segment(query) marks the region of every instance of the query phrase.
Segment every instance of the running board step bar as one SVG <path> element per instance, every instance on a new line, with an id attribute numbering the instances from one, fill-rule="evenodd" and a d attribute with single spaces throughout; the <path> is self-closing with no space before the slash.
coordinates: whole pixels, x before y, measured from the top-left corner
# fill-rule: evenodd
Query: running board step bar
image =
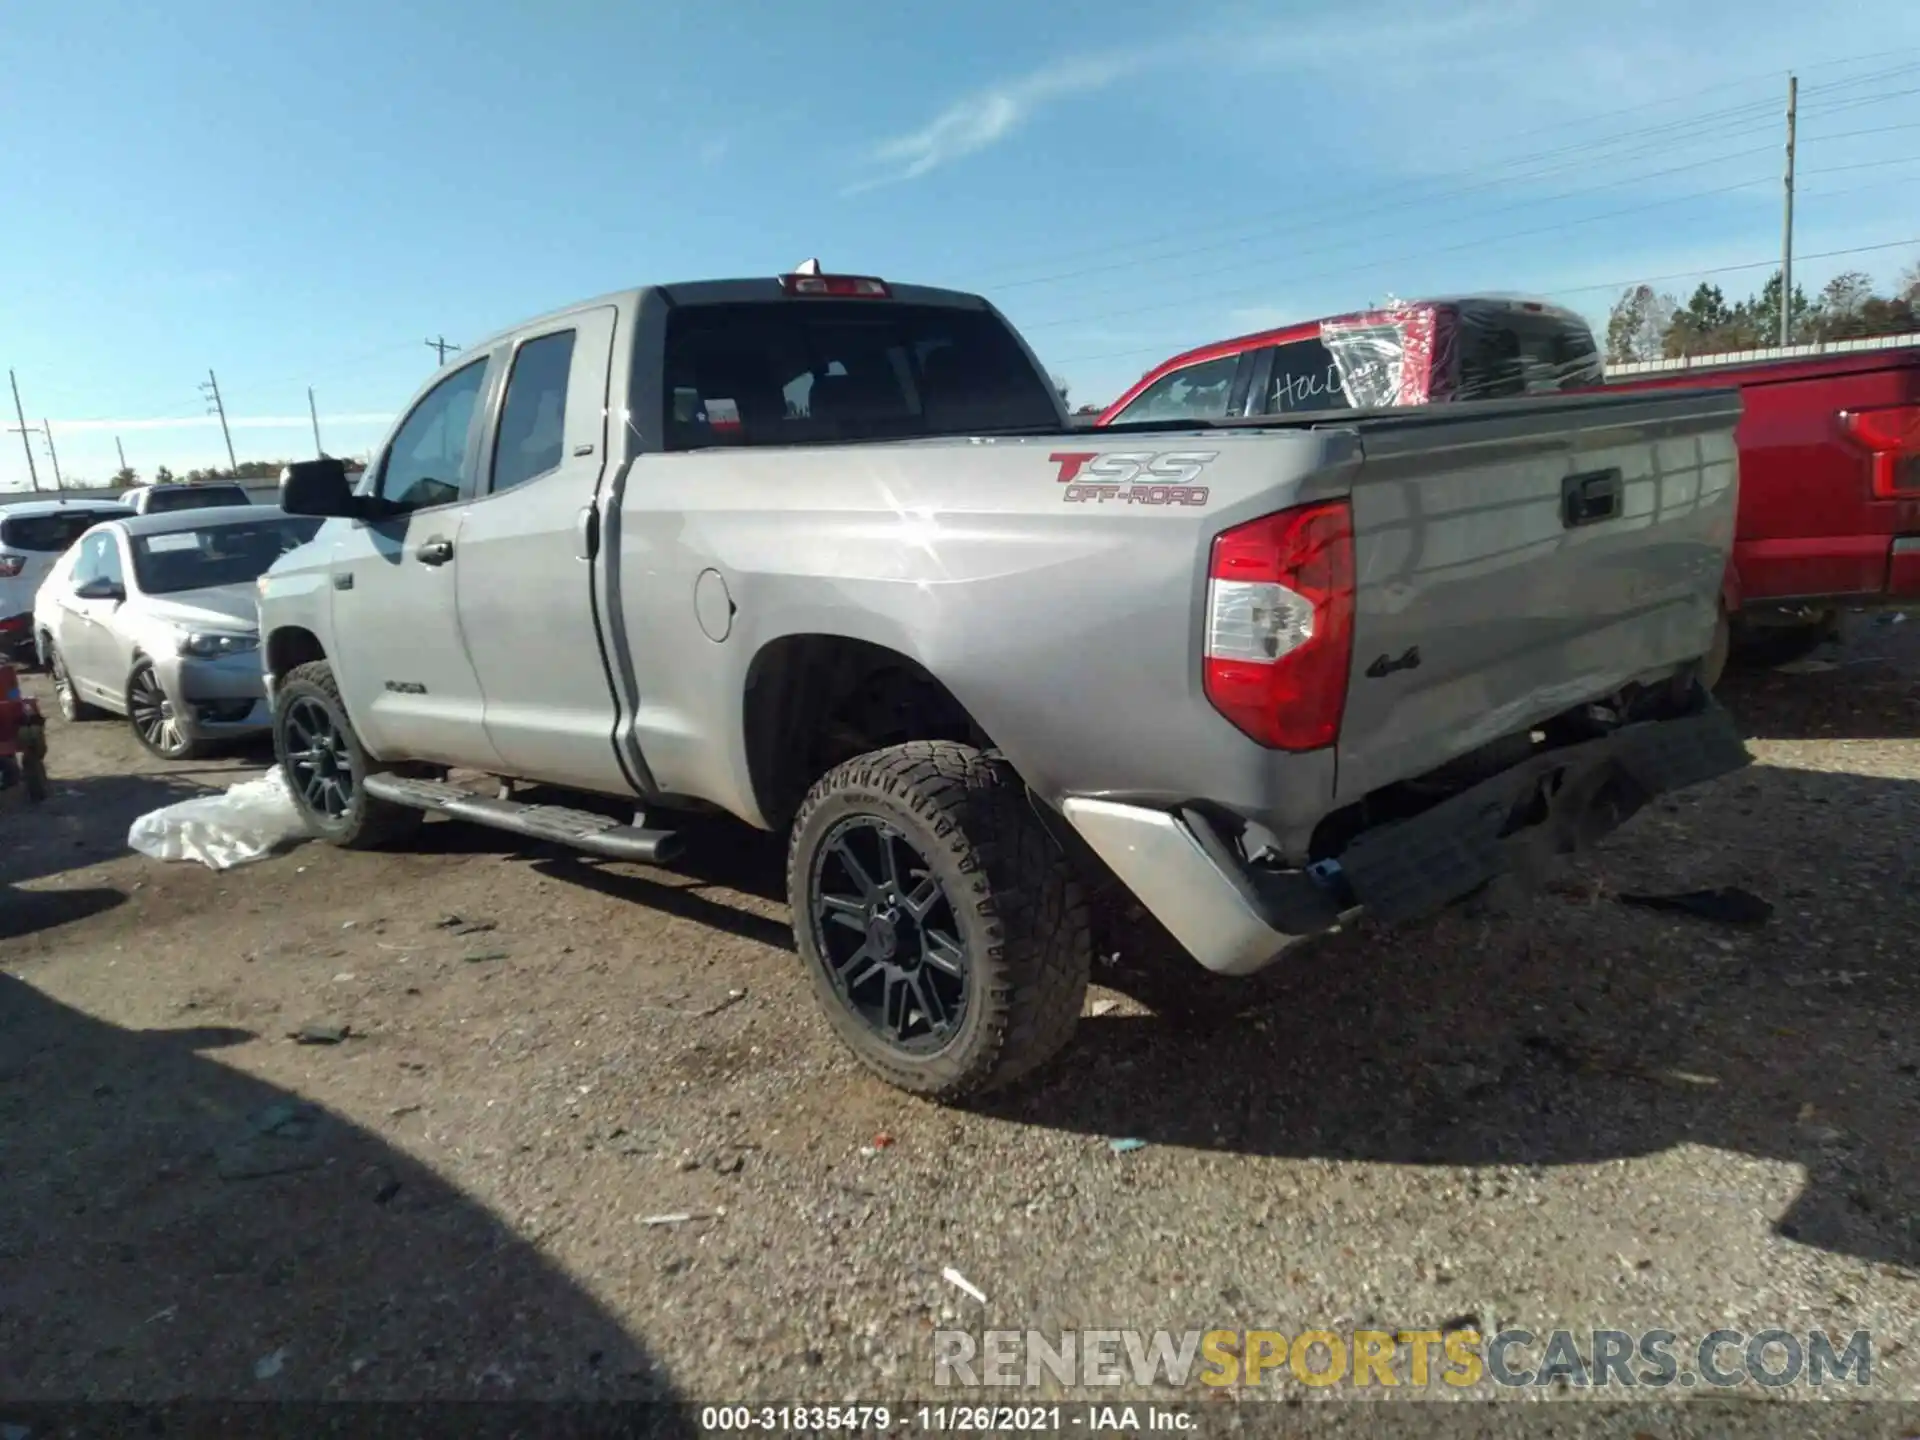
<path id="1" fill-rule="evenodd" d="M 383 772 L 367 776 L 363 784 L 368 795 L 395 804 L 431 811 L 542 841 L 558 843 L 608 857 L 645 863 L 669 864 L 682 853 L 682 841 L 675 831 L 635 828 L 591 812 L 555 806 L 535 805 L 489 797 L 443 782 L 411 778 Z"/>

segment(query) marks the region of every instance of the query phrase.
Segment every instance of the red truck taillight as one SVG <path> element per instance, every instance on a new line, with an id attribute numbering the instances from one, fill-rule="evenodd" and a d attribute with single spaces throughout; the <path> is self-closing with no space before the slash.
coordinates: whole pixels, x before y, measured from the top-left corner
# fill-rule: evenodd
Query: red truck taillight
<path id="1" fill-rule="evenodd" d="M 1264 746 L 1293 751 L 1318 749 L 1336 741 L 1343 714 L 1351 660 L 1355 582 L 1351 511 L 1343 500 L 1304 506 L 1266 516 L 1223 533 L 1214 542 L 1210 561 L 1204 680 L 1206 698 L 1227 720 Z"/>
<path id="2" fill-rule="evenodd" d="M 1920 404 L 1913 404 L 1844 412 L 1840 416 L 1842 427 L 1852 440 L 1870 453 L 1872 461 L 1872 494 L 1881 499 L 1910 498 L 1920 494 Z"/>

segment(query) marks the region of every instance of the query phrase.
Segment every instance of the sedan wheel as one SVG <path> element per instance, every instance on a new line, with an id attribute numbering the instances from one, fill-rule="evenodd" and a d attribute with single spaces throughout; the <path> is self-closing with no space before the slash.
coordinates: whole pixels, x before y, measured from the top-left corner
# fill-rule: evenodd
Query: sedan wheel
<path id="1" fill-rule="evenodd" d="M 181 726 L 173 702 L 161 686 L 151 661 L 142 659 L 134 668 L 128 683 L 128 714 L 133 731 L 144 747 L 160 758 L 170 760 L 188 758 L 194 747 Z"/>
<path id="2" fill-rule="evenodd" d="M 100 712 L 94 707 L 79 698 L 62 653 L 56 647 L 50 650 L 50 667 L 55 690 L 57 707 L 64 720 L 73 723 L 97 717 Z"/>

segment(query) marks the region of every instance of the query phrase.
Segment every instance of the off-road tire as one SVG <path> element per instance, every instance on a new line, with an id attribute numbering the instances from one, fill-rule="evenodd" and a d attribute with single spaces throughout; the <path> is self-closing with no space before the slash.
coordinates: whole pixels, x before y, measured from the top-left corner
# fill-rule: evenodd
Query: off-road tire
<path id="1" fill-rule="evenodd" d="M 63 655 L 56 644 L 49 646 L 49 673 L 52 677 L 56 688 L 56 708 L 67 723 L 80 723 L 104 718 L 106 712 L 94 705 L 80 699 L 75 689 Z"/>
<path id="2" fill-rule="evenodd" d="M 273 731 L 275 754 L 299 812 L 312 834 L 338 847 L 348 849 L 376 849 L 400 844 L 414 837 L 426 816 L 416 808 L 397 805 L 368 795 L 363 787 L 366 776 L 387 769 L 367 755 L 352 727 L 328 661 L 314 661 L 293 668 L 275 688 Z M 327 710 L 344 744 L 351 783 L 351 797 L 344 814 L 336 819 L 316 812 L 303 795 L 287 760 L 287 714 L 295 701 L 302 698 L 314 700 Z"/>
<path id="3" fill-rule="evenodd" d="M 1041 1067 L 1069 1043 L 1083 1007 L 1092 960 L 1088 910 L 1074 868 L 1036 816 L 1024 784 L 1006 761 L 957 742 L 910 742 L 857 756 L 837 767 L 812 786 L 794 821 L 789 844 L 787 879 L 796 945 L 829 1023 L 862 1064 L 899 1089 L 953 1102 L 1006 1086 Z M 968 967 L 966 1009 L 956 1033 L 940 1050 L 913 1055 L 875 1032 L 840 996 L 821 950 L 812 894 L 818 853 L 841 820 L 871 816 L 897 829 L 924 858 L 943 887 L 957 924 Z"/>

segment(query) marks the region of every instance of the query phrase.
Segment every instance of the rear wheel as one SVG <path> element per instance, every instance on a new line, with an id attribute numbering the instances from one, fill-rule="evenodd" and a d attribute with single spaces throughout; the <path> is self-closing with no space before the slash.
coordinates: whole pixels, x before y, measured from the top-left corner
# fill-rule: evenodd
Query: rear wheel
<path id="1" fill-rule="evenodd" d="M 104 712 L 79 698 L 63 654 L 56 645 L 49 645 L 49 665 L 55 690 L 57 708 L 65 721 L 75 723 L 100 718 Z"/>
<path id="2" fill-rule="evenodd" d="M 49 792 L 49 779 L 44 757 L 37 753 L 27 753 L 21 757 L 20 763 L 22 778 L 28 799 L 36 804 L 45 800 Z"/>
<path id="3" fill-rule="evenodd" d="M 1731 640 L 1731 628 L 1729 618 L 1724 607 L 1719 610 L 1710 650 L 1701 662 L 1701 681 L 1707 691 L 1711 692 L 1717 689 L 1728 663 Z"/>
<path id="4" fill-rule="evenodd" d="M 369 759 L 353 731 L 328 662 L 318 661 L 295 667 L 276 688 L 273 721 L 274 747 L 296 806 L 312 833 L 344 849 L 370 849 L 397 843 L 413 836 L 425 818 L 421 811 L 368 796 L 363 785 L 367 775 L 383 768 Z"/>
<path id="5" fill-rule="evenodd" d="M 150 658 L 141 657 L 136 663 L 129 677 L 126 696 L 128 721 L 135 736 L 148 751 L 159 758 L 172 761 L 193 758 L 201 752 L 201 747 L 186 734 L 173 699 L 166 694 Z"/>
<path id="6" fill-rule="evenodd" d="M 1733 627 L 1730 638 L 1730 651 L 1733 662 L 1748 668 L 1770 668 L 1803 658 L 1825 641 L 1838 638 L 1840 617 L 1838 611 L 1827 611 L 1812 619 L 1782 624 L 1738 624 Z"/>
<path id="7" fill-rule="evenodd" d="M 796 942 L 815 992 L 837 1034 L 869 1069 L 899 1088 L 950 1101 L 1006 1085 L 1040 1067 L 1067 1043 L 1080 1016 L 1091 963 L 1088 913 L 1077 878 L 1032 811 L 1023 784 L 1006 763 L 953 742 L 915 742 L 863 754 L 834 769 L 811 789 L 793 825 L 787 876 Z"/>

